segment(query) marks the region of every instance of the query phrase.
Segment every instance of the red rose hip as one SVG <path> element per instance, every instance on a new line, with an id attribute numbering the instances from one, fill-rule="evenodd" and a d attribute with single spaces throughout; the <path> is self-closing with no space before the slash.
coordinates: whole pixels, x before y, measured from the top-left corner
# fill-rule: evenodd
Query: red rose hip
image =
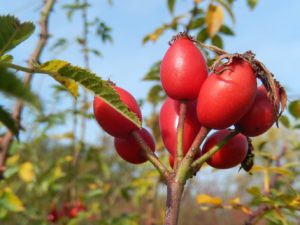
<path id="1" fill-rule="evenodd" d="M 174 156 L 176 152 L 177 142 L 177 128 L 179 120 L 180 106 L 180 102 L 172 99 L 168 97 L 163 104 L 160 113 L 159 118 L 159 122 L 162 139 L 167 150 Z M 186 154 L 193 142 L 193 141 L 201 127 L 201 125 L 197 119 L 196 110 L 196 100 L 192 101 L 187 101 L 187 111 L 184 123 L 183 149 L 184 155 Z"/>
<path id="2" fill-rule="evenodd" d="M 125 138 L 114 138 L 114 142 L 115 148 L 120 157 L 124 159 L 124 160 L 134 164 L 139 164 L 143 163 L 147 161 L 147 158 L 143 155 L 143 151 L 139 145 L 136 141 L 133 136 L 129 136 Z M 148 145 L 153 152 L 155 151 L 155 144 L 154 140 L 152 136 L 146 129 L 142 128 L 142 129 L 137 132 L 139 132 L 141 136 Z"/>
<path id="3" fill-rule="evenodd" d="M 160 76 L 163 88 L 168 96 L 173 99 L 180 100 L 192 100 L 197 98 L 198 94 L 203 82 L 207 78 L 208 72 L 205 60 L 201 52 L 193 42 L 186 36 L 177 36 L 174 42 L 167 51 L 162 61 L 160 68 Z"/>
<path id="4" fill-rule="evenodd" d="M 249 63 L 241 59 L 235 59 L 232 63 L 226 66 L 228 68 L 220 67 L 206 79 L 199 93 L 197 101 L 197 115 L 200 122 L 204 127 L 215 129 L 224 129 L 236 123 L 249 109 L 254 101 L 257 87 L 256 78 L 254 71 Z"/>
<path id="5" fill-rule="evenodd" d="M 260 135 L 264 133 L 269 130 L 276 120 L 277 116 L 274 108 L 275 106 L 272 100 L 268 96 L 267 90 L 262 84 L 257 90 L 256 96 L 254 102 L 249 110 L 236 124 L 236 128 L 244 135 L 252 137 Z M 278 100 L 279 102 L 279 93 L 277 93 Z M 278 108 L 280 104 L 278 101 Z"/>
<path id="6" fill-rule="evenodd" d="M 207 162 L 210 166 L 219 169 L 226 169 L 234 167 L 241 163 L 245 158 L 247 154 L 248 148 L 248 142 L 246 136 L 238 134 L 230 140 L 217 152 L 209 159 L 208 158 Z M 232 132 L 228 129 L 224 129 L 216 132 L 207 138 L 202 149 L 202 155 L 209 151 L 227 136 Z"/>
<path id="7" fill-rule="evenodd" d="M 104 131 L 111 135 L 115 137 L 124 137 L 128 135 L 131 131 L 139 129 L 135 124 L 126 118 L 100 98 L 95 96 L 93 104 L 94 114 L 97 121 Z M 129 111 L 134 112 L 139 119 L 142 120 L 141 112 L 138 104 L 134 97 L 130 93 L 123 89 L 119 87 L 113 85 L 113 87 L 119 95 L 121 100 L 124 104 L 128 106 Z"/>

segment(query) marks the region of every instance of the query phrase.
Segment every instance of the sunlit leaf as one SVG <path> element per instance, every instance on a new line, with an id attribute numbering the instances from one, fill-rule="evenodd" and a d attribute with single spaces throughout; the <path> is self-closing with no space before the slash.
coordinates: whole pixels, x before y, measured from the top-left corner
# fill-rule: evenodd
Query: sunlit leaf
<path id="1" fill-rule="evenodd" d="M 205 20 L 207 27 L 207 32 L 210 38 L 214 37 L 215 35 L 220 29 L 223 24 L 224 16 L 223 10 L 221 6 L 217 5 L 210 4 L 208 8 L 208 9 Z"/>
<path id="2" fill-rule="evenodd" d="M 172 21 L 170 23 L 164 24 L 160 27 L 156 28 L 155 31 L 147 35 L 143 38 L 143 44 L 147 43 L 149 41 L 155 42 L 166 30 L 171 29 L 176 30 L 177 26 L 179 20 L 187 16 L 185 15 L 181 15 L 174 17 Z"/>
<path id="3" fill-rule="evenodd" d="M 13 60 L 13 56 L 11 55 L 4 55 L 0 57 L 0 61 L 5 61 L 3 62 L 11 63 Z"/>
<path id="4" fill-rule="evenodd" d="M 225 9 L 229 15 L 233 23 L 235 23 L 235 17 L 231 7 L 233 6 L 230 4 L 227 3 L 229 2 L 222 0 L 213 0 L 221 4 Z"/>
<path id="5" fill-rule="evenodd" d="M 41 65 L 40 69 L 44 70 L 50 73 L 51 76 L 58 80 L 66 79 L 72 83 L 79 83 L 80 84 L 87 89 L 92 92 L 99 97 L 105 102 L 126 118 L 135 124 L 139 127 L 141 126 L 141 121 L 137 118 L 136 114 L 128 110 L 128 107 L 121 101 L 119 96 L 116 92 L 111 86 L 109 82 L 103 80 L 99 77 L 87 70 L 79 67 L 74 66 L 67 62 L 59 60 L 53 60 L 45 63 Z M 76 85 L 74 84 L 74 90 Z M 72 88 L 68 90 L 72 90 Z"/>
<path id="6" fill-rule="evenodd" d="M 300 100 L 294 100 L 296 101 L 292 101 L 289 105 L 288 109 L 292 116 L 297 119 L 300 118 Z"/>
<path id="7" fill-rule="evenodd" d="M 30 162 L 26 162 L 22 164 L 21 165 L 19 169 L 19 175 L 20 179 L 27 183 L 31 183 L 33 180 L 35 175 L 34 173 L 33 164 Z"/>
<path id="8" fill-rule="evenodd" d="M 0 123 L 3 123 L 11 132 L 17 136 L 18 136 L 19 128 L 18 130 L 18 125 L 14 119 L 13 118 L 11 114 L 0 105 Z"/>
<path id="9" fill-rule="evenodd" d="M 0 208 L 4 207 L 5 208 L 11 211 L 18 212 L 24 211 L 24 207 L 22 202 L 18 197 L 12 190 L 11 188 L 7 187 L 3 190 L 0 190 L 0 200 L 1 198 L 0 204 Z"/>
<path id="10" fill-rule="evenodd" d="M 275 173 L 285 176 L 287 176 L 293 178 L 295 176 L 292 171 L 286 168 L 280 167 L 269 167 L 269 171 Z"/>
<path id="11" fill-rule="evenodd" d="M 13 16 L 9 15 L 5 15 L 7 16 L 0 16 L 0 56 L 4 54 L 6 52 L 12 49 L 19 44 L 28 38 L 34 31 L 35 27 L 32 22 L 27 22 L 21 23 L 18 19 Z"/>
<path id="12" fill-rule="evenodd" d="M 197 194 L 196 200 L 198 204 L 207 204 L 218 205 L 222 205 L 222 199 L 218 197 L 214 197 L 206 194 L 199 194 L 198 196 Z"/>
<path id="13" fill-rule="evenodd" d="M 260 196 L 261 195 L 261 191 L 259 187 L 255 186 L 252 187 L 248 189 L 247 188 L 247 192 L 254 196 Z"/>

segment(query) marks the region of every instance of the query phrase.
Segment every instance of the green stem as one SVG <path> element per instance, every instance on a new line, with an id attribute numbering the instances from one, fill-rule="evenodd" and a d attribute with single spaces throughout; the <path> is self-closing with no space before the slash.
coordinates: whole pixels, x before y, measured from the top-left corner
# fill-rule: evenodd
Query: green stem
<path id="1" fill-rule="evenodd" d="M 222 140 L 216 145 L 211 149 L 203 155 L 200 158 L 193 162 L 191 166 L 194 168 L 200 168 L 202 164 L 208 160 L 210 158 L 217 152 L 226 144 L 235 136 L 240 132 L 236 130 L 234 130 L 229 134 Z"/>
<path id="2" fill-rule="evenodd" d="M 182 101 L 180 104 L 180 108 L 179 119 L 177 129 L 177 144 L 176 153 L 175 166 L 175 170 L 177 170 L 178 166 L 181 162 L 184 156 L 183 149 L 183 144 L 184 126 L 184 122 L 186 115 L 187 110 L 187 106 L 186 102 Z"/>
<path id="3" fill-rule="evenodd" d="M 176 180 L 182 182 L 180 183 L 185 183 L 186 179 L 190 176 L 188 176 L 189 172 L 192 172 L 191 167 L 191 165 L 196 155 L 199 150 L 199 147 L 207 135 L 210 130 L 211 129 L 205 128 L 207 127 L 202 126 L 199 131 L 190 148 L 188 152 L 184 158 L 179 169 L 178 170 L 176 174 Z"/>
<path id="4" fill-rule="evenodd" d="M 0 61 L 0 66 L 2 66 L 14 69 L 18 71 L 21 71 L 26 72 L 31 74 L 34 73 L 48 74 L 52 75 L 50 71 L 48 71 L 36 68 L 29 68 L 21 66 L 11 63 L 6 62 L 4 61 Z"/>
<path id="5" fill-rule="evenodd" d="M 170 176 L 170 172 L 167 168 L 159 159 L 155 154 L 150 148 L 139 133 L 137 131 L 133 131 L 132 134 L 137 143 L 139 144 L 143 151 L 145 156 L 156 168 L 164 179 L 166 181 L 168 180 Z"/>

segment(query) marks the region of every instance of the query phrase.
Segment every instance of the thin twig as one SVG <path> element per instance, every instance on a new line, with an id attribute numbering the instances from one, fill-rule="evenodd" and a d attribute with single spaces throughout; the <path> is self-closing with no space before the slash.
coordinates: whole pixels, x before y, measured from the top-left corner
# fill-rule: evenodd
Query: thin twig
<path id="1" fill-rule="evenodd" d="M 160 173 L 161 175 L 164 179 L 164 181 L 167 181 L 170 177 L 170 172 L 167 168 L 159 159 L 155 154 L 145 142 L 143 138 L 141 136 L 137 131 L 133 131 L 132 134 L 135 139 L 140 146 L 144 152 L 145 157 L 155 166 Z"/>
<path id="2" fill-rule="evenodd" d="M 34 51 L 31 56 L 28 62 L 28 65 L 29 69 L 33 69 L 32 62 L 36 62 L 39 61 L 41 55 L 47 43 L 47 41 L 49 37 L 48 24 L 49 18 L 55 2 L 55 0 L 46 0 L 44 4 L 43 10 L 42 10 L 39 23 L 40 27 L 40 36 Z M 0 142 L 0 167 L 4 167 L 5 163 L 9 149 L 13 139 L 14 135 L 11 131 L 8 130 L 3 137 Z M 14 119 L 20 124 L 21 120 L 21 116 L 23 109 L 23 104 L 21 101 L 17 101 L 13 114 Z M 30 85 L 30 83 L 32 79 L 32 71 L 28 69 L 24 79 L 23 82 L 26 85 Z"/>
<path id="3" fill-rule="evenodd" d="M 235 136 L 240 132 L 236 130 L 235 130 L 230 133 L 222 140 L 220 142 L 207 152 L 198 159 L 192 163 L 192 167 L 194 168 L 198 168 L 205 162 L 210 158 L 217 152 L 225 145 Z"/>

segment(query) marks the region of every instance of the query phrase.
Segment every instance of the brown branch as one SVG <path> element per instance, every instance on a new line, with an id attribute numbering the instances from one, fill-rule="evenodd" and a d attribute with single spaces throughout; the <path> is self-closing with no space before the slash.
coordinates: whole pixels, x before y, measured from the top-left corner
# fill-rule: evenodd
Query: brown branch
<path id="1" fill-rule="evenodd" d="M 28 66 L 29 68 L 33 68 L 32 63 L 35 62 L 39 61 L 41 55 L 46 45 L 47 41 L 49 37 L 48 26 L 48 21 L 55 2 L 55 0 L 46 0 L 44 4 L 43 10 L 42 10 L 39 23 L 40 28 L 40 32 L 39 39 L 36 46 L 34 51 L 30 57 L 29 61 L 28 62 Z M 8 152 L 10 147 L 13 140 L 14 134 L 10 131 L 8 130 L 0 141 L 0 167 L 4 167 Z M 17 122 L 19 125 L 21 121 L 21 116 L 23 109 L 23 104 L 21 101 L 17 101 L 13 114 L 13 117 Z M 26 73 L 25 77 L 23 81 L 24 84 L 29 86 L 32 79 L 32 73 Z M 0 176 L 2 176 L 2 173 L 0 172 Z"/>

